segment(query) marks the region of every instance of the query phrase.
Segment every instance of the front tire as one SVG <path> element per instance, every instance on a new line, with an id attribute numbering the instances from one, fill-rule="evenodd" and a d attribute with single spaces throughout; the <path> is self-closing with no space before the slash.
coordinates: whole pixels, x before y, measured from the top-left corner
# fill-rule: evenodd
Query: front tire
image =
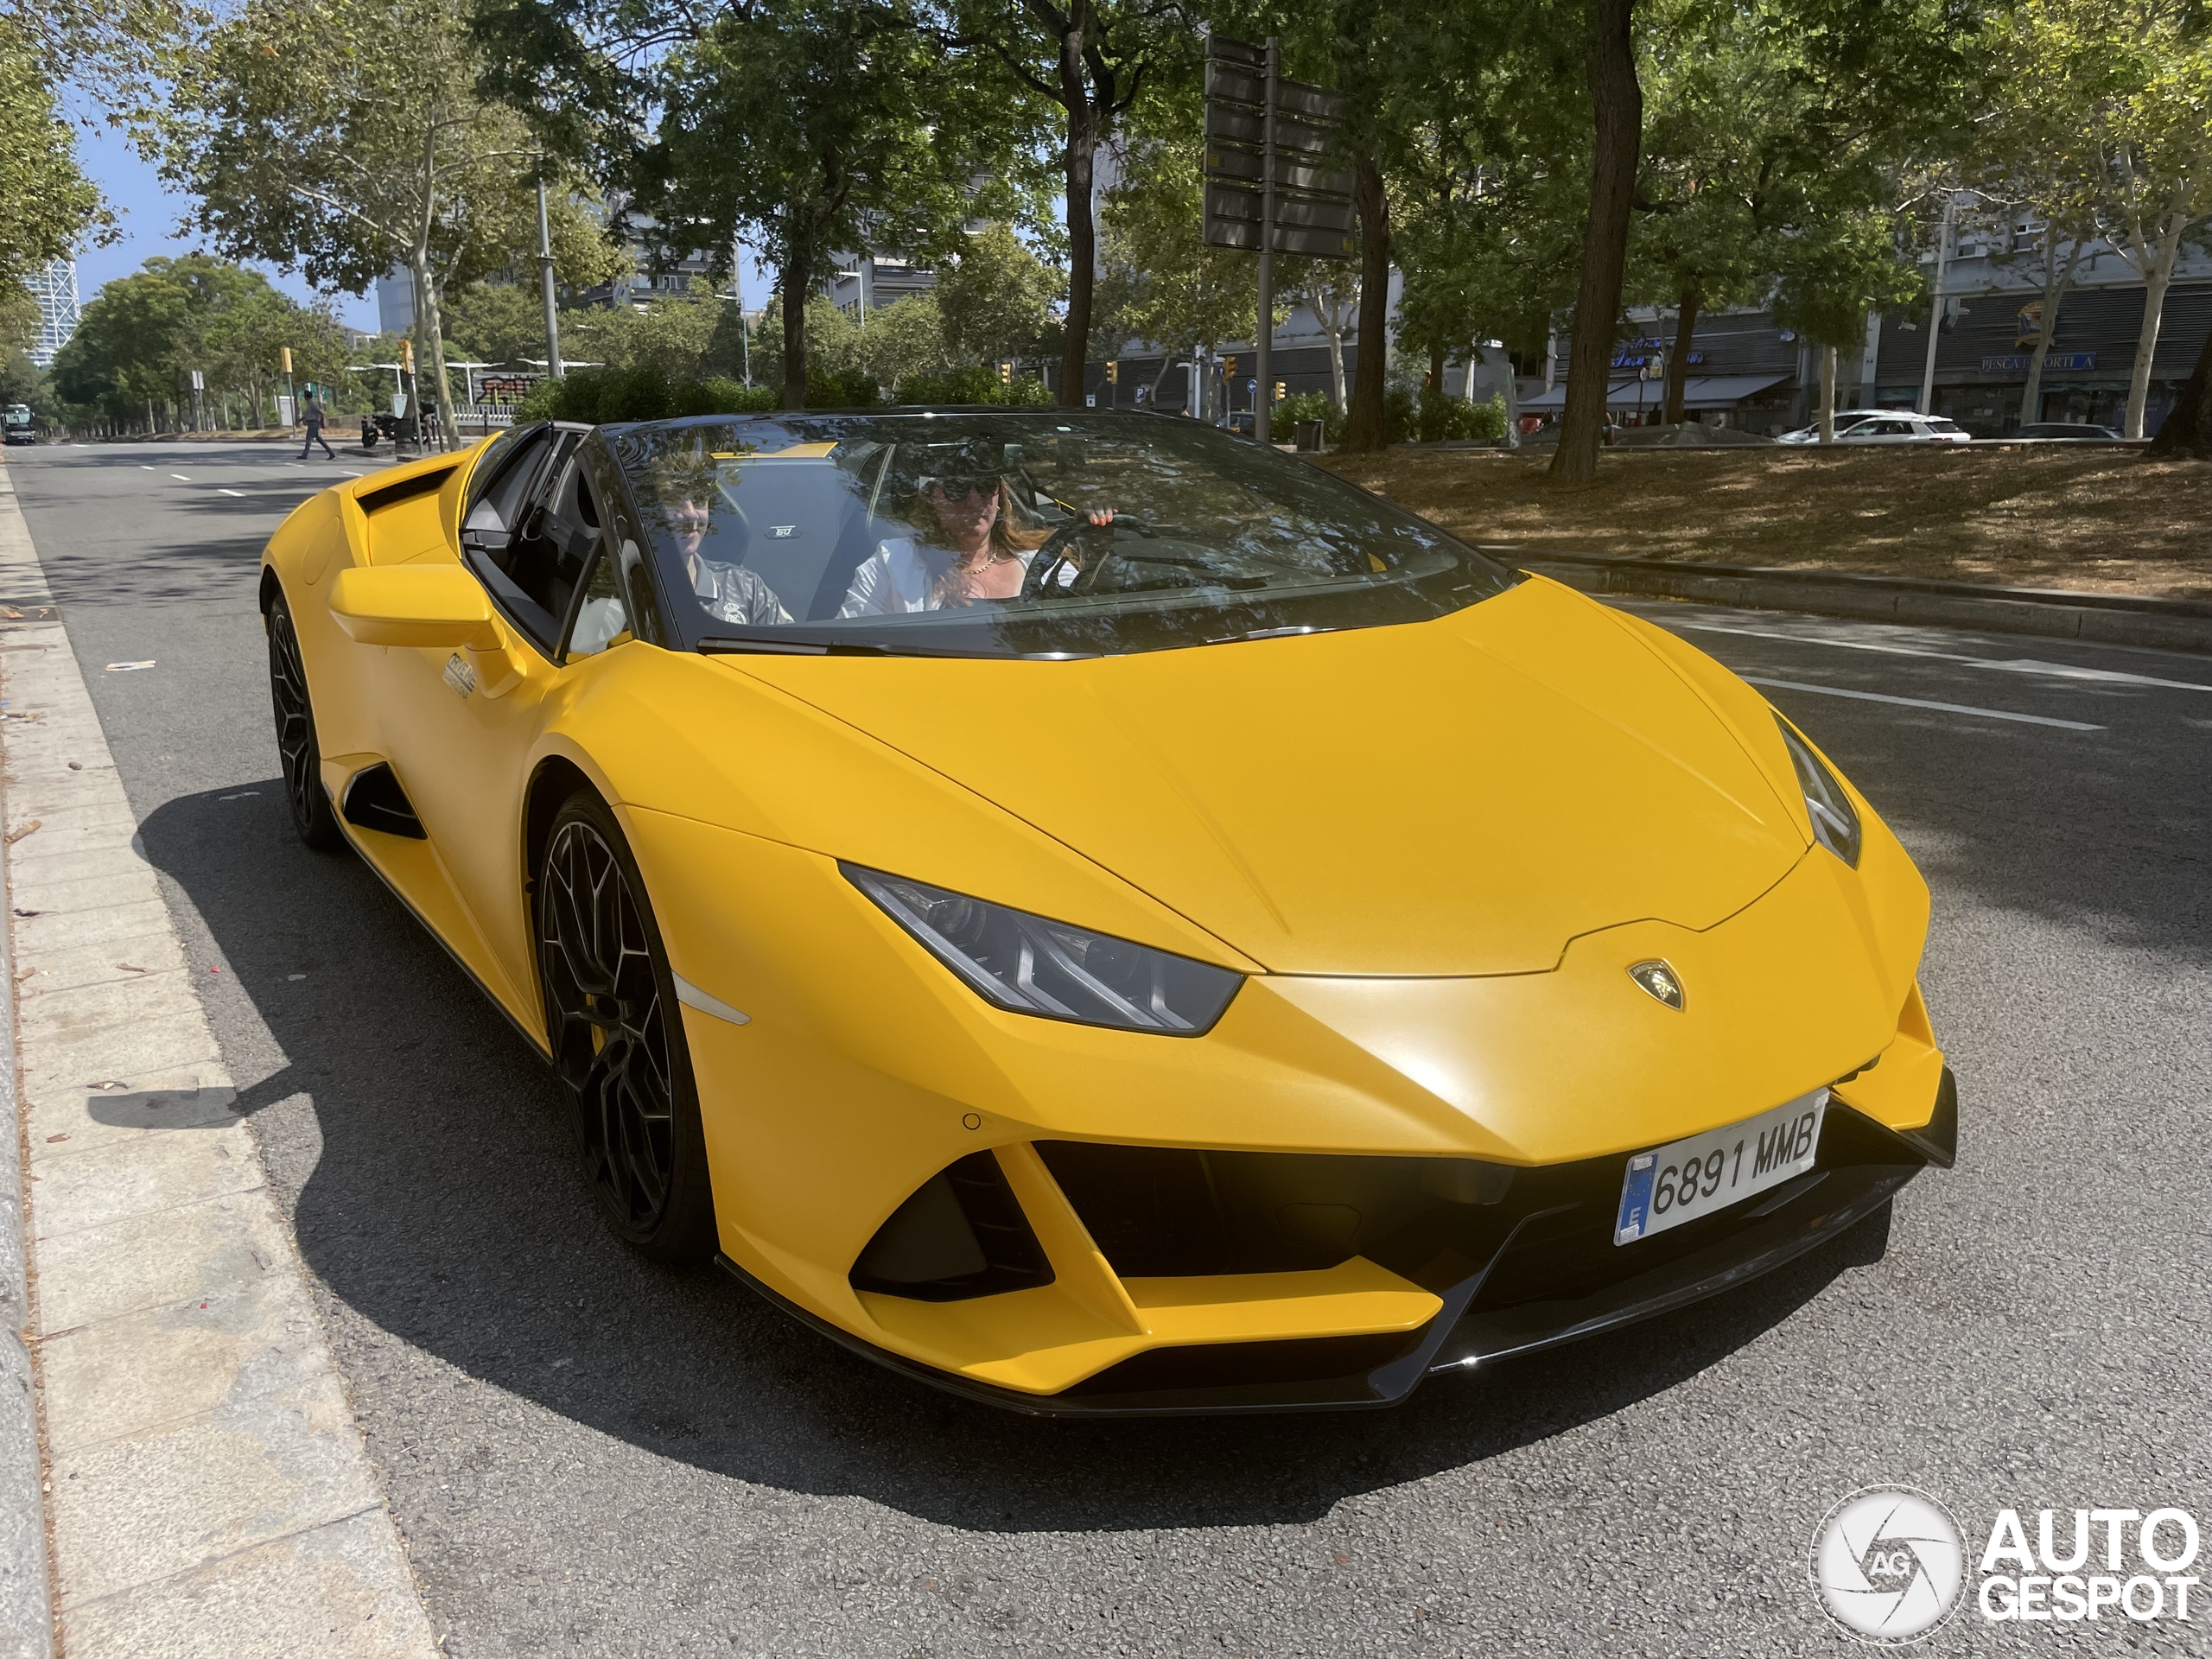
<path id="1" fill-rule="evenodd" d="M 266 617 L 270 687 L 281 770 L 292 823 L 302 842 L 317 851 L 334 851 L 344 846 L 346 840 L 321 777 L 319 745 L 302 654 L 288 603 L 281 592 L 276 594 Z"/>
<path id="2" fill-rule="evenodd" d="M 579 790 L 556 816 L 536 884 L 535 912 L 548 1035 L 588 1177 L 604 1218 L 617 1235 L 657 1261 L 689 1263 L 707 1259 L 715 1244 L 713 1205 L 700 1111 L 673 976 L 639 873 L 613 815 L 595 793 Z"/>

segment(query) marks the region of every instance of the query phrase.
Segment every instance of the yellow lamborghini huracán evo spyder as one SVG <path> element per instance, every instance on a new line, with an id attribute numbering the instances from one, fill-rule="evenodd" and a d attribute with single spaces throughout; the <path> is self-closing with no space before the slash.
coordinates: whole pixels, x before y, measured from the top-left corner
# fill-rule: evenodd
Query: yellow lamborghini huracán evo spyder
<path id="1" fill-rule="evenodd" d="M 656 1258 L 715 1260 L 792 1314 L 887 1366 L 980 1400 L 1049 1415 L 1259 1410 L 1393 1404 L 1430 1376 L 1606 1330 L 1732 1286 L 1850 1227 L 1955 1148 L 1956 1095 L 1916 987 L 1929 895 L 1897 838 L 1807 738 L 1745 683 L 1669 633 L 1507 565 L 1315 467 L 1218 431 L 1153 416 L 946 410 L 532 426 L 315 496 L 270 540 L 262 579 L 276 723 L 291 815 L 310 846 L 353 846 L 551 1062 L 565 1090 L 588 1180 L 611 1227 Z"/>

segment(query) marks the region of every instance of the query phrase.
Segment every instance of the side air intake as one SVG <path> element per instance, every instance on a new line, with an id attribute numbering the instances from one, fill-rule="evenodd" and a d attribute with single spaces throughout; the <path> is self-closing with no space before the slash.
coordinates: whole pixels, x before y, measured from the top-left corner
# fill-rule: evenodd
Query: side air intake
<path id="1" fill-rule="evenodd" d="M 388 763 L 379 763 L 354 774 L 347 785 L 340 808 L 345 819 L 358 827 L 405 838 L 427 839 L 425 831 Z"/>

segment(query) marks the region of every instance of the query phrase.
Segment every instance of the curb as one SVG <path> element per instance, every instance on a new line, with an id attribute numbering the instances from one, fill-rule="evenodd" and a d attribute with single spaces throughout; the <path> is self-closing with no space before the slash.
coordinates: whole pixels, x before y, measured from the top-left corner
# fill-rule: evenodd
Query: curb
<path id="1" fill-rule="evenodd" d="M 18 1093 L 11 929 L 0 924 L 0 1020 L 6 1039 L 0 1043 L 0 1317 L 7 1327 L 0 1340 L 0 1654 L 6 1659 L 51 1659 L 54 1630 L 35 1370 L 29 1344 L 32 1319 L 27 1275 L 23 1132 Z M 0 497 L 13 509 L 12 484 L 0 468 Z M 0 848 L 0 868 L 9 861 Z"/>
<path id="2" fill-rule="evenodd" d="M 8 854 L 16 1059 L 27 1176 L 21 1240 L 35 1276 L 30 1340 L 36 1347 L 57 1638 L 74 1659 L 430 1659 L 439 1649 L 316 1308 L 315 1290 L 207 1019 L 158 875 L 137 843 L 137 824 L 9 479 L 0 471 L 0 590 L 16 602 L 4 628 Z"/>
<path id="3" fill-rule="evenodd" d="M 2212 602 L 2063 590 L 2024 588 L 1850 573 L 1684 563 L 1673 561 L 1485 545 L 1483 550 L 1586 593 L 1672 598 L 1742 608 L 1780 610 L 1914 625 L 1929 625 L 2173 651 L 2212 653 Z"/>

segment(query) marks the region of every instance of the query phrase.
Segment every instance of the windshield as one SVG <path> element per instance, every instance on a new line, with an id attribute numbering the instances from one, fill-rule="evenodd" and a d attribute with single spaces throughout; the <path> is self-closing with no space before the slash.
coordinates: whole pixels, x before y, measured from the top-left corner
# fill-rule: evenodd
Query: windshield
<path id="1" fill-rule="evenodd" d="M 604 440 L 626 478 L 685 643 L 708 650 L 832 651 L 957 655 L 1101 655 L 1429 619 L 1503 591 L 1511 573 L 1429 524 L 1309 465 L 1198 424 L 1155 416 L 1069 414 L 803 415 L 691 420 L 609 429 Z"/>

